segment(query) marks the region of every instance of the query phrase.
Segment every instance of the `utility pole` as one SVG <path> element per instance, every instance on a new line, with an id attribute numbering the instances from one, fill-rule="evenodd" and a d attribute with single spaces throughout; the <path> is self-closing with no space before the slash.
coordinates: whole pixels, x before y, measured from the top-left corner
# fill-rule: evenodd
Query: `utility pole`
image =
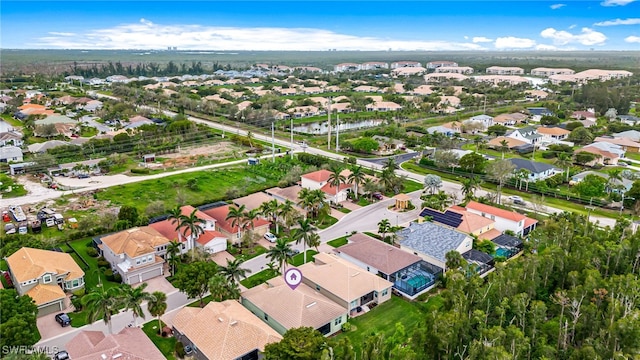
<path id="1" fill-rule="evenodd" d="M 340 151 L 339 144 L 339 125 L 340 127 L 339 119 L 339 115 L 337 115 L 336 118 L 336 149 L 335 147 L 336 152 Z"/>
<path id="2" fill-rule="evenodd" d="M 273 120 L 271 125 L 272 139 L 272 162 L 275 162 L 275 143 L 274 128 L 274 124 Z"/>
<path id="3" fill-rule="evenodd" d="M 290 155 L 291 159 L 293 159 L 294 143 L 293 136 L 293 118 L 291 118 L 290 131 L 290 140 L 291 144 Z"/>
<path id="4" fill-rule="evenodd" d="M 327 147 L 330 151 L 331 145 L 331 106 L 332 98 L 330 95 L 328 103 L 328 117 L 327 130 L 328 142 Z"/>

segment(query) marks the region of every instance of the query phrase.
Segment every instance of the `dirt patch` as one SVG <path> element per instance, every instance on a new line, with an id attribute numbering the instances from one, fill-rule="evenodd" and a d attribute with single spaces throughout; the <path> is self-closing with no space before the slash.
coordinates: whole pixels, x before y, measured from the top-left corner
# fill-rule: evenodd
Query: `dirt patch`
<path id="1" fill-rule="evenodd" d="M 226 141 L 210 145 L 203 146 L 191 148 L 181 148 L 179 152 L 167 154 L 163 154 L 162 157 L 172 159 L 177 158 L 192 157 L 203 156 L 211 158 L 216 158 L 220 157 L 224 155 L 228 156 L 232 156 L 234 150 L 240 153 L 240 148 L 231 142 Z"/>

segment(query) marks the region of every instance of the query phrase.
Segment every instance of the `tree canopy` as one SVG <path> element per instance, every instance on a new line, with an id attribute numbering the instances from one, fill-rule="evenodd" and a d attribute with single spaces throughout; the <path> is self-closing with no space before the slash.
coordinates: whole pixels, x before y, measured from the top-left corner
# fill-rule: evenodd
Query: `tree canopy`
<path id="1" fill-rule="evenodd" d="M 16 290 L 12 289 L 0 289 L 0 304 L 2 304 L 2 309 L 0 312 L 0 348 L 7 346 L 29 346 L 34 344 L 41 338 L 36 324 L 38 310 L 32 298 L 26 295 L 19 296 Z"/>

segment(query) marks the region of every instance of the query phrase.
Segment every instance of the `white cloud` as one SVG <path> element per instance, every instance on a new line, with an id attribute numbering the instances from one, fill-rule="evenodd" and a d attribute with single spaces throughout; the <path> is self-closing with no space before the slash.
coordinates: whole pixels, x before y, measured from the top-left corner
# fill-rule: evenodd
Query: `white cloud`
<path id="1" fill-rule="evenodd" d="M 559 9 L 566 6 L 566 4 L 558 3 L 559 4 L 554 4 L 550 5 L 550 8 L 553 10 Z"/>
<path id="2" fill-rule="evenodd" d="M 570 29 L 573 29 L 578 26 L 575 24 L 573 24 L 568 27 Z"/>
<path id="3" fill-rule="evenodd" d="M 640 24 L 640 18 L 633 18 L 621 19 L 617 18 L 619 19 L 609 20 L 600 22 L 593 24 L 596 26 L 608 26 L 627 25 L 636 25 Z"/>
<path id="4" fill-rule="evenodd" d="M 603 6 L 624 6 L 633 2 L 638 1 L 636 0 L 605 0 L 600 4 Z"/>
<path id="5" fill-rule="evenodd" d="M 640 36 L 629 36 L 625 38 L 624 41 L 628 43 L 640 43 Z"/>
<path id="6" fill-rule="evenodd" d="M 473 43 L 482 43 L 491 42 L 495 40 L 485 37 L 473 37 L 472 40 Z"/>
<path id="7" fill-rule="evenodd" d="M 62 36 L 51 33 L 47 36 L 38 38 L 36 43 L 27 45 L 44 48 L 91 49 L 165 49 L 169 46 L 176 46 L 180 49 L 185 50 L 324 50 L 331 48 L 341 50 L 386 50 L 390 48 L 396 50 L 483 50 L 482 45 L 466 42 L 455 42 L 440 40 L 402 40 L 350 35 L 317 28 L 289 28 L 267 27 L 260 28 L 224 27 L 180 24 L 170 25 L 157 24 L 142 18 L 138 23 L 124 24 L 109 28 L 90 30 L 83 34 L 75 34 L 71 36 Z"/>
<path id="8" fill-rule="evenodd" d="M 565 45 L 573 43 L 576 43 L 587 46 L 596 45 L 604 45 L 607 38 L 604 34 L 585 27 L 581 29 L 581 34 L 573 34 L 569 32 L 552 28 L 547 28 L 540 33 L 540 36 L 544 38 L 553 40 L 554 45 Z"/>
<path id="9" fill-rule="evenodd" d="M 76 34 L 75 33 L 67 32 L 48 32 L 48 34 L 55 36 L 76 36 Z"/>
<path id="10" fill-rule="evenodd" d="M 496 39 L 494 44 L 495 48 L 500 49 L 522 49 L 531 48 L 536 45 L 536 41 L 531 39 L 523 38 L 519 38 L 510 36 L 508 37 L 500 37 Z"/>

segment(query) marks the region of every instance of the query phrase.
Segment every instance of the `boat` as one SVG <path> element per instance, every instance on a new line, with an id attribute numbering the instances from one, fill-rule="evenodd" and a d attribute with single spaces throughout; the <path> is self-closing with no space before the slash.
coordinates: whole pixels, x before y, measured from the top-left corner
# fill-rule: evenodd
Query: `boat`
<path id="1" fill-rule="evenodd" d="M 27 220 L 27 218 L 23 210 L 20 206 L 13 206 L 13 205 L 9 207 L 9 210 L 17 222 L 22 222 Z"/>

